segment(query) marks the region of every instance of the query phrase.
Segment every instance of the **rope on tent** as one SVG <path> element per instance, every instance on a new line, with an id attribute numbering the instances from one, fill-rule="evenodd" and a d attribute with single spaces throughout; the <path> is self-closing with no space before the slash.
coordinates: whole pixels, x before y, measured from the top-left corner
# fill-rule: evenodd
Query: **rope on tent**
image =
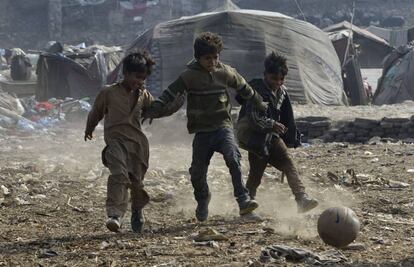
<path id="1" fill-rule="evenodd" d="M 307 21 L 305 16 L 297 0 L 295 0 L 295 2 L 302 16 L 304 21 Z"/>

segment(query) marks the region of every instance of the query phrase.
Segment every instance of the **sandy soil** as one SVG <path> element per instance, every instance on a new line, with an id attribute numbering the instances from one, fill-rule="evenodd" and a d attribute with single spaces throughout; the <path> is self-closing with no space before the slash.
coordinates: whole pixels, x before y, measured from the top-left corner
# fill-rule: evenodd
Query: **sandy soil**
<path id="1" fill-rule="evenodd" d="M 194 217 L 195 204 L 188 173 L 191 157 L 191 136 L 187 134 L 181 114 L 145 127 L 150 137 L 151 147 L 150 169 L 145 179 L 145 185 L 152 198 L 145 211 L 148 222 L 144 233 L 140 236 L 131 232 L 127 213 L 122 233 L 114 234 L 107 231 L 104 204 L 108 171 L 100 163 L 100 152 L 103 147 L 102 129 L 96 130 L 96 139 L 86 144 L 82 139 L 83 125 L 67 124 L 44 133 L 27 134 L 15 132 L 0 133 L 0 199 L 0 266 L 249 266 L 261 266 L 258 261 L 262 247 L 280 244 L 308 249 L 318 253 L 332 249 L 317 236 L 316 224 L 319 214 L 328 207 L 343 205 L 352 208 L 360 219 L 361 230 L 356 241 L 364 246 L 358 250 L 340 250 L 348 259 L 346 264 L 366 266 L 414 266 L 414 218 L 413 186 L 414 182 L 414 144 L 388 143 L 373 145 L 351 145 L 343 143 L 322 144 L 299 148 L 291 151 L 309 193 L 320 201 L 320 206 L 309 214 L 298 216 L 293 198 L 287 183 L 280 183 L 280 173 L 271 167 L 267 169 L 258 193 L 259 213 L 265 220 L 259 223 L 249 223 L 239 219 L 236 203 L 233 197 L 228 171 L 220 155 L 215 155 L 210 166 L 208 179 L 213 196 L 210 206 L 210 219 L 205 223 L 197 223 Z M 396 106 L 348 108 L 323 108 L 315 106 L 296 106 L 297 116 L 328 116 L 334 119 L 351 119 L 356 116 L 379 117 L 410 117 L 414 110 L 414 104 L 409 103 Z M 196 246 L 192 238 L 207 227 L 211 227 L 227 237 L 228 241 L 217 241 L 206 246 Z M 354 169 L 359 184 L 349 185 L 351 177 L 344 172 L 349 169 Z M 298 266 L 298 263 L 278 261 L 265 266 Z M 243 151 L 243 173 L 248 174 L 247 154 Z M 328 171 L 334 174 L 343 182 L 336 182 L 329 178 Z"/>

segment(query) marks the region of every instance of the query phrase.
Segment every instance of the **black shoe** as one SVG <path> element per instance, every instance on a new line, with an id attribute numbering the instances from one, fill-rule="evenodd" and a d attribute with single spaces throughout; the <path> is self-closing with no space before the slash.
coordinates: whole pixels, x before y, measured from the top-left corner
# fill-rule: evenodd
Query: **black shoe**
<path id="1" fill-rule="evenodd" d="M 145 220 L 144 215 L 142 210 L 135 210 L 137 211 L 132 211 L 131 216 L 131 227 L 134 233 L 142 233 L 143 228 L 145 223 Z"/>
<path id="2" fill-rule="evenodd" d="M 196 217 L 198 221 L 202 222 L 207 220 L 209 211 L 208 210 L 208 206 L 211 199 L 211 193 L 208 193 L 208 195 L 206 199 L 202 201 L 198 201 L 198 204 L 196 210 Z"/>
<path id="3" fill-rule="evenodd" d="M 244 214 L 250 213 L 257 208 L 258 208 L 259 205 L 258 204 L 255 200 L 250 199 L 240 203 L 239 202 L 240 214 L 241 215 L 246 215 Z"/>
<path id="4" fill-rule="evenodd" d="M 110 231 L 115 232 L 119 232 L 119 230 L 121 227 L 121 223 L 119 218 L 117 217 L 109 217 L 106 223 L 106 226 Z"/>

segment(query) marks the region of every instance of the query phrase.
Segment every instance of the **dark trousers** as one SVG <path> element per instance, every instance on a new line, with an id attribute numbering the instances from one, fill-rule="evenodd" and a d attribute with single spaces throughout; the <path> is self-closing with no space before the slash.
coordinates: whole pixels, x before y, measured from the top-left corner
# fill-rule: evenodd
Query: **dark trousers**
<path id="1" fill-rule="evenodd" d="M 221 153 L 231 174 L 234 191 L 234 195 L 239 203 L 239 204 L 249 199 L 248 191 L 246 188 L 242 179 L 240 162 L 241 156 L 235 141 L 233 129 L 229 128 L 223 128 L 210 132 L 196 133 L 193 142 L 193 153 L 191 166 L 189 170 L 191 176 L 191 180 L 194 190 L 195 199 L 199 202 L 207 199 L 209 192 L 209 188 L 207 182 L 207 174 L 209 163 L 215 151 Z"/>
<path id="2" fill-rule="evenodd" d="M 301 181 L 296 167 L 292 159 L 289 154 L 288 149 L 284 142 L 281 138 L 274 138 L 271 143 L 269 156 L 265 158 L 261 158 L 254 154 L 249 152 L 248 156 L 249 158 L 250 169 L 248 179 L 246 185 L 250 193 L 250 196 L 254 198 L 256 194 L 257 189 L 261 182 L 262 177 L 268 163 L 269 164 L 281 171 L 286 175 L 288 183 L 293 193 L 296 197 L 300 196 L 305 193 L 305 188 Z"/>

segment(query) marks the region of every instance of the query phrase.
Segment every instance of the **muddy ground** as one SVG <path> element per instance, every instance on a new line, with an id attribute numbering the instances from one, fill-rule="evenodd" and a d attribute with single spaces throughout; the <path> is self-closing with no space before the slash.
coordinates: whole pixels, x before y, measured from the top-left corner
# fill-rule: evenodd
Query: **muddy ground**
<path id="1" fill-rule="evenodd" d="M 354 145 L 343 143 L 315 144 L 299 148 L 291 151 L 309 193 L 320 201 L 320 207 L 307 215 L 298 215 L 292 195 L 286 183 L 280 183 L 280 173 L 271 167 L 267 169 L 258 193 L 259 213 L 265 220 L 259 223 L 246 222 L 239 219 L 236 203 L 233 198 L 229 174 L 220 155 L 214 155 L 209 171 L 209 182 L 213 197 L 210 206 L 210 219 L 205 223 L 197 223 L 194 216 L 195 203 L 188 173 L 191 157 L 191 136 L 186 133 L 182 114 L 145 126 L 151 142 L 150 168 L 145 179 L 145 185 L 153 200 L 146 208 L 147 226 L 142 236 L 131 232 L 127 214 L 122 234 L 114 234 L 107 231 L 104 204 L 108 171 L 100 163 L 100 152 L 103 147 L 102 128 L 97 129 L 95 141 L 83 142 L 83 124 L 65 124 L 45 132 L 32 133 L 4 132 L 0 134 L 0 266 L 249 266 L 261 266 L 258 261 L 262 248 L 277 244 L 303 248 L 318 253 L 333 249 L 323 243 L 317 234 L 316 223 L 319 215 L 325 208 L 342 205 L 352 208 L 360 219 L 361 229 L 356 241 L 360 245 L 358 250 L 340 250 L 349 261 L 343 264 L 371 266 L 414 266 L 414 201 L 413 197 L 414 175 L 414 144 L 384 143 L 373 145 Z M 296 107 L 297 116 L 326 115 L 335 119 L 352 119 L 356 116 L 381 117 L 406 117 L 412 115 L 413 105 L 408 104 L 381 108 L 321 108 L 313 106 Z M 203 247 L 193 242 L 194 236 L 207 227 L 211 227 L 225 236 L 229 240 L 212 242 Z M 265 266 L 299 266 L 299 263 L 276 261 Z M 248 173 L 247 154 L 243 151 L 243 175 Z M 355 172 L 353 185 L 350 173 Z"/>

